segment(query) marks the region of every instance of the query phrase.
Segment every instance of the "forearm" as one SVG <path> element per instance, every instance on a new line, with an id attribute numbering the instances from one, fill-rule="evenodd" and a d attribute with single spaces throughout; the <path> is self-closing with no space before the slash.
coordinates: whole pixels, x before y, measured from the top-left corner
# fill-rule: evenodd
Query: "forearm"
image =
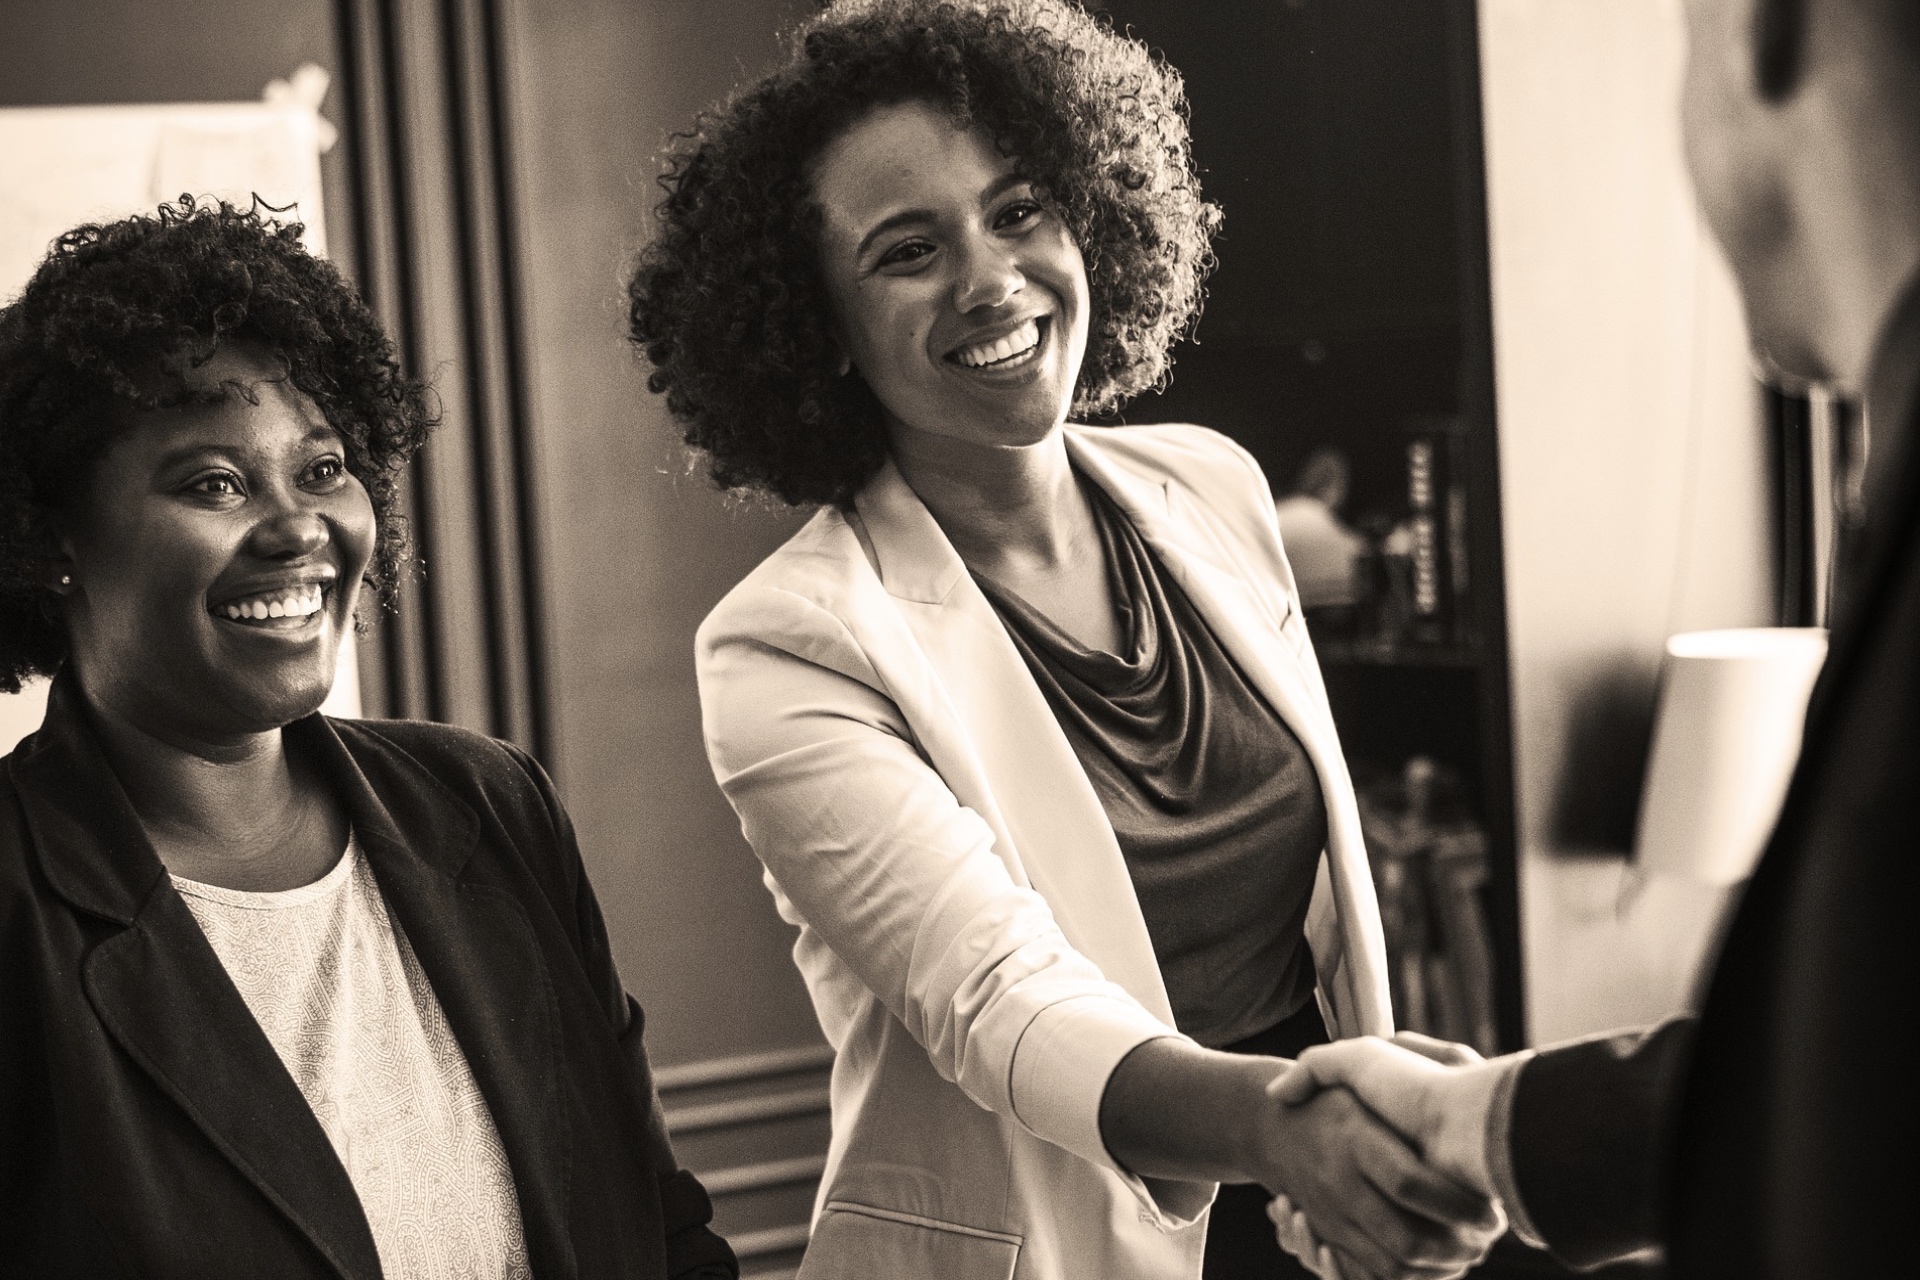
<path id="1" fill-rule="evenodd" d="M 1101 1135 L 1116 1162 L 1143 1177 L 1272 1185 L 1272 1160 L 1259 1118 L 1268 1110 L 1265 1088 L 1291 1064 L 1281 1059 L 1213 1051 L 1177 1037 L 1165 1037 L 1141 1043 L 1113 1070 L 1102 1097 L 1099 1116 Z"/>

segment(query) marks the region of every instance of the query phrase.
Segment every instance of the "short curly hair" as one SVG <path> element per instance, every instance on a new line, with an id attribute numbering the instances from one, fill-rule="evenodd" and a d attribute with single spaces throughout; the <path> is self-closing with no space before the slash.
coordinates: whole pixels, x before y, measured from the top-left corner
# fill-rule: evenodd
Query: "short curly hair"
<path id="1" fill-rule="evenodd" d="M 0 691 L 17 691 L 23 678 L 54 674 L 67 655 L 67 634 L 54 596 L 41 581 L 59 515 L 71 511 L 106 448 L 137 421 L 137 412 L 222 397 L 190 386 L 187 376 L 231 340 L 260 342 L 284 361 L 290 382 L 312 400 L 345 442 L 346 465 L 371 498 L 379 532 L 365 582 L 376 601 L 386 602 L 408 559 L 405 523 L 394 514 L 406 465 L 436 423 L 426 386 L 401 373 L 392 344 L 371 312 L 334 267 L 303 249 L 303 226 L 258 203 L 248 209 L 184 197 L 150 215 L 76 228 L 59 237 L 19 297 L 0 311 Z"/>
<path id="2" fill-rule="evenodd" d="M 1090 334 L 1072 405 L 1076 413 L 1100 416 L 1167 379 L 1170 347 L 1198 318 L 1221 211 L 1202 199 L 1190 154 L 1183 85 L 1177 70 L 1068 0 L 845 0 L 797 27 L 785 65 L 673 139 L 667 150 L 657 236 L 640 254 L 629 287 L 630 338 L 655 368 L 649 378 L 722 489 L 761 489 L 791 504 L 845 502 L 883 465 L 888 445 L 879 403 L 861 377 L 842 377 L 816 251 L 819 222 L 806 171 L 821 149 L 877 107 L 924 99 L 947 111 L 958 127 L 983 127 L 1062 219 L 1084 256 L 1091 296 Z"/>

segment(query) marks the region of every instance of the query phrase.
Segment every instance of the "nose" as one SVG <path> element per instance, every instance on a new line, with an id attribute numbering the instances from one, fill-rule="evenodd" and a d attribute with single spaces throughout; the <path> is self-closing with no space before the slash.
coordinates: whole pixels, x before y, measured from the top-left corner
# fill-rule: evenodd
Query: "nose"
<path id="1" fill-rule="evenodd" d="M 1011 246 L 1004 246 L 992 237 L 978 237 L 968 241 L 960 255 L 955 290 L 955 305 L 962 313 L 1003 305 L 1024 288 L 1025 279 L 1016 262 Z"/>
<path id="2" fill-rule="evenodd" d="M 255 525 L 249 540 L 251 552 L 265 559 L 287 561 L 300 561 L 315 555 L 329 544 L 331 535 L 325 520 L 315 512 L 288 507 Z"/>

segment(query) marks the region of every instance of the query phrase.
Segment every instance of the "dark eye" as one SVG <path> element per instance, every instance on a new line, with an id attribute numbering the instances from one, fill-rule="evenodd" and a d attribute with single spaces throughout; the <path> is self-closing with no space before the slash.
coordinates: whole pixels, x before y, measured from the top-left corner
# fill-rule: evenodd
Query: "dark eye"
<path id="1" fill-rule="evenodd" d="M 1036 201 L 1029 199 L 1023 199 L 1014 202 L 1002 210 L 995 222 L 996 228 L 1003 229 L 1014 228 L 1028 224 L 1044 213 L 1044 208 Z"/>
<path id="2" fill-rule="evenodd" d="M 312 489 L 329 490 L 336 488 L 344 482 L 347 472 L 342 459 L 330 455 L 316 460 L 308 469 L 303 481 L 305 486 Z"/>
<path id="3" fill-rule="evenodd" d="M 212 496 L 236 496 L 243 493 L 241 482 L 237 475 L 229 471 L 213 471 L 197 477 L 186 486 L 190 492 Z"/>
<path id="4" fill-rule="evenodd" d="M 921 260 L 933 251 L 933 246 L 925 240 L 911 239 L 900 243 L 887 251 L 878 261 L 878 266 L 883 267 L 915 263 Z"/>

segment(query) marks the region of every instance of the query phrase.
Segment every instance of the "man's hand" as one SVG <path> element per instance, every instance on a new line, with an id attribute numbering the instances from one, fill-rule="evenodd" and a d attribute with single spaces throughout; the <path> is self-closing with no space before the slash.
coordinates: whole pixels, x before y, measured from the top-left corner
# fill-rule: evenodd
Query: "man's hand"
<path id="1" fill-rule="evenodd" d="M 1402 1136 L 1433 1166 L 1489 1199 L 1495 1195 L 1486 1151 L 1491 1106 L 1502 1079 L 1525 1060 L 1519 1055 L 1486 1061 L 1469 1049 L 1404 1032 L 1392 1042 L 1369 1036 L 1308 1049 L 1290 1072 L 1272 1082 L 1268 1091 L 1279 1101 L 1296 1105 L 1331 1087 L 1344 1087 Z"/>
<path id="2" fill-rule="evenodd" d="M 1288 1101 L 1287 1084 L 1305 1068 L 1297 1067 L 1267 1089 L 1276 1106 L 1262 1118 L 1263 1146 L 1269 1154 L 1262 1184 L 1282 1194 L 1311 1221 L 1311 1234 L 1327 1246 L 1301 1255 L 1324 1276 L 1336 1270 L 1339 1280 L 1429 1280 L 1458 1275 L 1481 1260 L 1506 1226 L 1497 1203 L 1428 1165 L 1418 1152 L 1345 1089 L 1303 1089 L 1304 1101 Z"/>

